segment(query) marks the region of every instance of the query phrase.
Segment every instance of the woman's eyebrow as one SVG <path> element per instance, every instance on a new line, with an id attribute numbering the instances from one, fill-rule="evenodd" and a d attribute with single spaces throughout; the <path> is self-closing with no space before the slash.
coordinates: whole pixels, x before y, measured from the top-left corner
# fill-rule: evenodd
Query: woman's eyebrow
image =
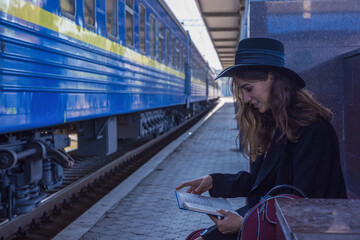
<path id="1" fill-rule="evenodd" d="M 239 87 L 242 89 L 248 85 L 251 85 L 247 83 L 244 84 Z"/>

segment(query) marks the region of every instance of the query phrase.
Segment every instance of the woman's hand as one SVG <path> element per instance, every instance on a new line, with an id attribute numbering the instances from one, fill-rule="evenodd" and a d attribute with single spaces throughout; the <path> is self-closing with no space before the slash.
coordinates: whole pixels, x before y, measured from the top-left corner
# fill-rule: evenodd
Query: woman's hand
<path id="1" fill-rule="evenodd" d="M 209 190 L 213 187 L 213 180 L 211 176 L 209 175 L 207 175 L 207 176 L 190 181 L 182 183 L 181 185 L 176 188 L 176 190 L 179 190 L 185 187 L 189 187 L 187 191 L 186 192 L 188 193 L 197 194 L 199 195 Z"/>
<path id="2" fill-rule="evenodd" d="M 239 231 L 242 224 L 243 217 L 241 216 L 236 213 L 222 209 L 218 210 L 218 212 L 226 217 L 220 219 L 219 220 L 217 216 L 209 215 L 208 215 L 211 219 L 217 226 L 218 230 L 223 234 L 227 234 L 236 233 Z"/>

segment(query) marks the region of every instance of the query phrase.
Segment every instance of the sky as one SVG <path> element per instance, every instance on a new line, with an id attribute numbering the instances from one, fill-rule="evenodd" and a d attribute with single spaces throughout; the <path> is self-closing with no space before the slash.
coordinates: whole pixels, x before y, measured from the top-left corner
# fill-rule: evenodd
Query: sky
<path id="1" fill-rule="evenodd" d="M 213 69 L 218 70 L 222 69 L 219 59 L 211 41 L 210 37 L 208 33 L 197 6 L 194 0 L 164 0 L 177 18 L 183 25 L 184 29 L 189 31 L 192 40 L 204 58 L 209 64 Z"/>

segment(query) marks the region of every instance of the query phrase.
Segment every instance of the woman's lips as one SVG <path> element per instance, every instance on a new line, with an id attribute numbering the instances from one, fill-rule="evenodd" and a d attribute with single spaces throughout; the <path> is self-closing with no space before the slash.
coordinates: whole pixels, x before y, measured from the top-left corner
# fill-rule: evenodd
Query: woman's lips
<path id="1" fill-rule="evenodd" d="M 259 107 L 260 109 L 260 102 L 255 102 L 251 104 L 253 105 L 253 107 L 258 109 Z"/>

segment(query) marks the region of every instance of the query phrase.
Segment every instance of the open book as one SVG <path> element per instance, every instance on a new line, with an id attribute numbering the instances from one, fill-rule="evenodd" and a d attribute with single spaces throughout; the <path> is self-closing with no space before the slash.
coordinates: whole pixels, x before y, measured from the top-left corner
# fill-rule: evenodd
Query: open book
<path id="1" fill-rule="evenodd" d="M 178 205 L 180 209 L 189 210 L 197 212 L 209 214 L 223 217 L 223 215 L 222 215 L 215 210 L 224 209 L 229 211 L 233 211 L 232 207 L 229 202 L 225 199 L 221 198 L 213 198 L 211 197 L 192 194 L 175 191 L 175 194 L 177 199 Z"/>

